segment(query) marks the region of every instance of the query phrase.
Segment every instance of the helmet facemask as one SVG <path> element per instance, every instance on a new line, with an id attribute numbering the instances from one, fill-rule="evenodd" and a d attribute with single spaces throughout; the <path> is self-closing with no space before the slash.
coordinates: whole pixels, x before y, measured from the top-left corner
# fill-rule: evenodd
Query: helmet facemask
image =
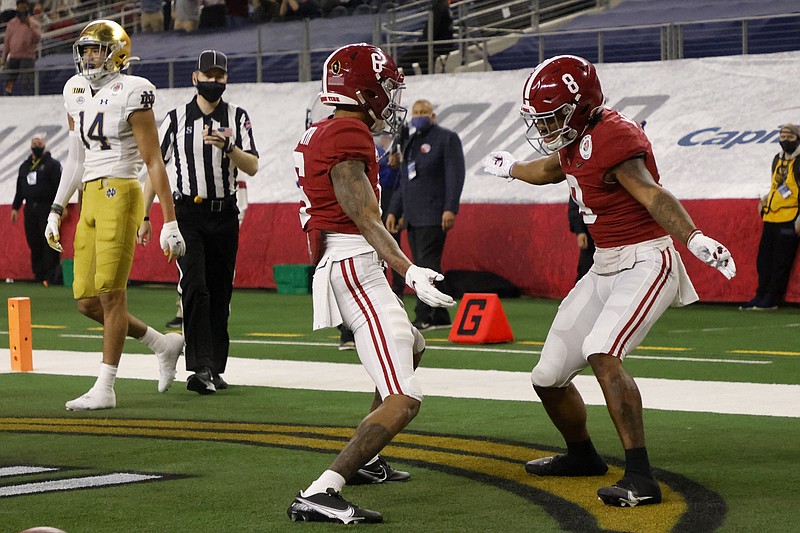
<path id="1" fill-rule="evenodd" d="M 131 41 L 124 28 L 114 21 L 106 20 L 96 20 L 86 26 L 73 46 L 73 58 L 79 74 L 91 81 L 96 81 L 127 68 L 129 62 L 138 58 L 131 56 Z M 91 51 L 87 50 L 91 47 Z"/>
<path id="2" fill-rule="evenodd" d="M 533 107 L 526 105 L 521 105 L 520 112 L 527 126 L 526 139 L 536 151 L 545 156 L 551 155 L 575 140 L 580 133 L 568 125 L 577 107 L 575 104 L 563 104 L 555 110 L 537 113 Z"/>
<path id="3" fill-rule="evenodd" d="M 105 76 L 118 70 L 114 64 L 112 57 L 114 53 L 119 51 L 124 45 L 124 43 L 112 43 L 100 42 L 88 39 L 81 39 L 73 45 L 73 57 L 80 75 L 92 81 L 98 80 Z M 90 62 L 84 57 L 86 47 L 95 47 L 99 48 L 98 57 L 95 61 Z"/>
<path id="4" fill-rule="evenodd" d="M 585 133 L 590 125 L 592 116 L 602 105 L 604 98 L 601 86 L 594 65 L 579 56 L 563 55 L 553 57 L 539 64 L 529 76 L 525 84 L 520 112 L 527 125 L 526 138 L 536 151 L 546 156 L 550 155 L 569 145 Z"/>
<path id="5" fill-rule="evenodd" d="M 379 82 L 380 88 L 385 92 L 385 98 L 388 102 L 378 117 L 369 101 L 372 99 L 379 101 L 383 100 L 383 95 L 374 95 L 369 99 L 365 97 L 365 93 L 360 90 L 356 91 L 356 95 L 359 101 L 361 106 L 367 113 L 374 122 L 370 128 L 373 133 L 388 133 L 393 134 L 397 132 L 404 122 L 408 110 L 400 105 L 401 96 L 405 85 L 402 83 L 390 78 L 382 78 Z"/>

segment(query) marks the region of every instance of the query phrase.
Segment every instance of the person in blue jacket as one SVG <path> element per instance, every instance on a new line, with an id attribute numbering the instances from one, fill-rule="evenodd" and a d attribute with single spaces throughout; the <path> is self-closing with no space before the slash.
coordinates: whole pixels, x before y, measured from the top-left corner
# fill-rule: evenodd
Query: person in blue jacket
<path id="1" fill-rule="evenodd" d="M 446 235 L 454 227 L 465 177 L 465 163 L 461 141 L 456 133 L 437 125 L 432 103 L 426 100 L 418 100 L 413 104 L 411 124 L 416 130 L 410 137 L 403 151 L 403 160 L 400 166 L 400 185 L 393 195 L 385 225 L 392 234 L 397 231 L 399 218 L 403 219 L 415 264 L 441 272 L 441 263 Z M 447 309 L 432 308 L 417 298 L 413 323 L 420 331 L 451 326 L 451 320 Z"/>

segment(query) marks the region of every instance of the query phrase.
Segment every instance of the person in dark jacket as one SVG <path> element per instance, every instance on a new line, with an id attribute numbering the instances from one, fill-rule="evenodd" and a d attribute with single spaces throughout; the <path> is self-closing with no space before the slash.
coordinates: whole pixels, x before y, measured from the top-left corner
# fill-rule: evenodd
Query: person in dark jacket
<path id="1" fill-rule="evenodd" d="M 595 250 L 595 245 L 588 228 L 583 219 L 577 204 L 570 196 L 568 206 L 568 218 L 570 231 L 576 235 L 577 245 L 580 251 L 577 269 L 577 273 L 576 282 L 582 278 L 589 270 L 593 264 L 593 258 Z"/>
<path id="2" fill-rule="evenodd" d="M 426 100 L 417 100 L 412 107 L 412 125 L 416 130 L 410 137 L 403 152 L 403 162 L 400 166 L 400 186 L 394 193 L 385 225 L 392 234 L 398 230 L 398 220 L 402 217 L 406 225 L 408 238 L 415 264 L 441 272 L 441 263 L 446 234 L 454 227 L 465 177 L 465 163 L 461 141 L 456 133 L 437 125 L 432 103 Z M 449 327 L 451 320 L 447 309 L 430 307 L 417 298 L 413 324 L 420 330 Z"/>
<path id="3" fill-rule="evenodd" d="M 49 152 L 45 150 L 45 133 L 36 133 L 31 140 L 31 154 L 19 167 L 15 198 L 12 203 L 11 222 L 16 224 L 19 210 L 24 201 L 24 226 L 28 245 L 31 255 L 31 264 L 35 281 L 46 285 L 63 284 L 62 272 L 60 262 L 60 253 L 49 246 L 44 235 L 48 216 L 59 185 L 62 169 L 60 162 L 54 159 Z"/>

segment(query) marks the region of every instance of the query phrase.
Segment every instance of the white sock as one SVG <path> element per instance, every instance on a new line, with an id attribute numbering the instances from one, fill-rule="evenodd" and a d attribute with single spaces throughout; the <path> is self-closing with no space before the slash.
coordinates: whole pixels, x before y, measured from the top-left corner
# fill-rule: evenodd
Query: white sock
<path id="1" fill-rule="evenodd" d="M 93 388 L 108 391 L 113 391 L 116 376 L 118 368 L 117 366 L 109 365 L 101 362 L 101 368 L 95 384 Z"/>
<path id="2" fill-rule="evenodd" d="M 148 326 L 145 334 L 141 338 L 137 339 L 144 344 L 155 353 L 157 353 L 164 350 L 165 346 L 165 335 Z"/>
<path id="3" fill-rule="evenodd" d="M 340 492 L 347 481 L 335 471 L 330 470 L 326 470 L 321 476 L 308 487 L 305 491 L 301 492 L 301 496 L 307 496 L 326 492 L 328 488 L 334 488 L 335 492 Z"/>

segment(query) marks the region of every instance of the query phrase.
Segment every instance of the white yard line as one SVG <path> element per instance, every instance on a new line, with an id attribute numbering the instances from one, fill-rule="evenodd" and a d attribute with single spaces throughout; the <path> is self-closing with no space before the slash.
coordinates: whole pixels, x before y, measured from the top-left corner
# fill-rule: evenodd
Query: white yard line
<path id="1" fill-rule="evenodd" d="M 637 378 L 645 408 L 675 411 L 776 416 L 800 418 L 800 385 L 740 383 Z M 371 392 L 374 387 L 363 368 L 358 364 L 229 358 L 225 379 L 233 385 L 265 386 L 282 388 L 338 391 Z M 453 369 L 419 368 L 418 374 L 424 393 L 429 396 L 520 401 L 538 401 L 531 387 L 529 372 L 492 371 Z M 96 377 L 102 354 L 46 350 L 34 350 L 34 373 Z M 153 390 L 157 376 L 157 364 L 153 355 L 125 354 L 117 375 L 121 378 L 153 380 Z M 593 376 L 578 376 L 574 381 L 588 405 L 604 405 L 603 395 Z M 0 373 L 10 373 L 10 357 L 8 349 L 0 351 Z M 184 363 L 179 362 L 178 381 L 185 381 L 189 373 L 181 369 Z"/>
<path id="2" fill-rule="evenodd" d="M 702 358 L 695 357 L 639 355 L 632 354 L 627 356 L 628 359 L 660 360 L 667 361 L 694 362 L 765 365 L 772 364 L 770 360 L 730 359 Z M 475 352 L 507 354 L 537 355 L 541 354 L 541 350 L 527 350 L 503 348 L 498 346 L 488 347 L 481 347 L 469 345 L 449 346 L 438 345 L 429 343 L 425 349 L 434 351 L 439 350 L 444 351 Z M 290 341 L 243 339 L 231 339 L 232 344 L 280 345 L 299 346 L 334 347 L 338 345 L 330 342 Z M 63 334 L 62 337 L 96 339 L 103 339 L 101 334 Z"/>

